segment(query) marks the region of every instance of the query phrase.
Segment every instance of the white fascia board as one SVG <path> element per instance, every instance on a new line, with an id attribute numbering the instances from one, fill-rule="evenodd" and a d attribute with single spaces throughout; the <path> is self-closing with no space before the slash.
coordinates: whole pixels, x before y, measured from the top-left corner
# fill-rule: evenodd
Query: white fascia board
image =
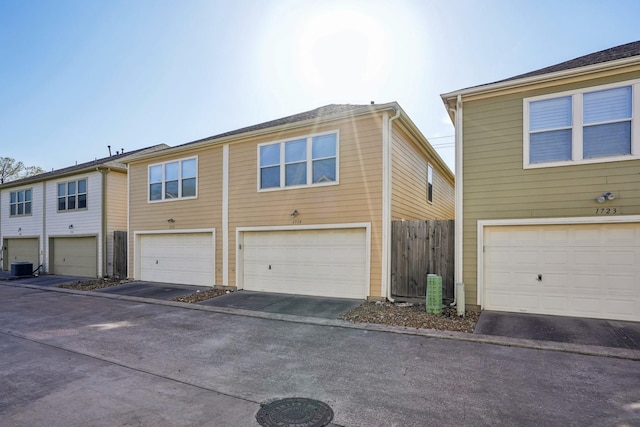
<path id="1" fill-rule="evenodd" d="M 374 104 L 356 111 L 348 111 L 322 117 L 318 117 L 250 131 L 235 134 L 216 138 L 215 136 L 169 148 L 156 152 L 138 156 L 128 161 L 129 164 L 145 160 L 159 156 L 166 156 L 197 149 L 207 146 L 215 146 L 223 144 L 229 144 L 242 141 L 247 138 L 276 133 L 285 130 L 291 130 L 334 121 L 346 118 L 363 116 L 374 113 L 378 113 L 387 110 L 398 110 L 400 108 L 397 102 L 391 102 L 383 104 Z"/>
<path id="2" fill-rule="evenodd" d="M 445 105 L 449 105 L 448 101 L 453 100 L 459 95 L 464 96 L 481 94 L 494 92 L 509 88 L 514 88 L 531 85 L 536 83 L 549 82 L 563 78 L 584 75 L 602 71 L 613 70 L 636 64 L 640 64 L 640 56 L 633 57 L 576 68 L 512 80 L 505 81 L 468 88 L 442 94 L 441 97 Z"/>

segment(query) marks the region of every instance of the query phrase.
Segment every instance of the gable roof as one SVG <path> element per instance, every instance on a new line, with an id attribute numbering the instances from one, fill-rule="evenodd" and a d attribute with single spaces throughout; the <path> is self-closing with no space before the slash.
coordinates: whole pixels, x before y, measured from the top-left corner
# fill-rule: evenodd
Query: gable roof
<path id="1" fill-rule="evenodd" d="M 115 170 L 126 171 L 126 167 L 123 161 L 136 154 L 161 150 L 169 146 L 165 144 L 159 144 L 157 145 L 114 155 L 64 168 L 43 173 L 16 180 L 10 181 L 0 185 L 0 189 L 19 186 L 30 183 L 39 182 L 61 177 L 68 176 L 94 170 L 97 168 L 107 168 Z"/>
<path id="2" fill-rule="evenodd" d="M 230 131 L 178 145 L 161 150 L 161 152 L 151 154 L 141 153 L 128 159 L 125 163 L 141 160 L 157 155 L 168 154 L 186 149 L 195 148 L 199 146 L 221 143 L 237 136 L 258 133 L 261 131 L 274 131 L 281 127 L 305 126 L 313 122 L 320 122 L 379 111 L 390 109 L 401 110 L 400 106 L 395 102 L 383 104 L 330 104 L 311 110 Z"/>
<path id="3" fill-rule="evenodd" d="M 449 93 L 441 95 L 444 100 L 460 94 L 467 94 L 500 89 L 498 88 L 513 86 L 540 78 L 550 77 L 556 75 L 560 76 L 574 72 L 578 72 L 582 69 L 593 67 L 597 67 L 600 65 L 604 67 L 612 63 L 640 60 L 640 41 L 635 41 L 582 56 L 550 66 L 490 83 L 470 87 Z"/>
<path id="4" fill-rule="evenodd" d="M 254 125 L 223 133 L 213 136 L 176 146 L 180 147 L 205 141 L 212 141 L 226 137 L 284 125 L 288 125 L 304 121 L 316 119 L 322 119 L 341 114 L 360 112 L 370 110 L 378 105 L 373 104 L 369 105 L 347 104 L 329 104 L 315 109 Z"/>
<path id="5" fill-rule="evenodd" d="M 318 123 L 347 118 L 373 113 L 378 113 L 391 110 L 392 114 L 399 113 L 399 122 L 403 123 L 417 138 L 420 143 L 431 157 L 434 163 L 439 165 L 451 182 L 455 180 L 453 173 L 437 152 L 396 101 L 382 104 L 331 104 L 303 112 L 212 136 L 149 153 L 141 153 L 127 159 L 124 163 L 132 163 L 138 161 L 143 161 L 157 156 L 174 154 L 186 150 L 232 142 L 236 140 L 265 132 L 277 132 L 281 130 L 312 125 Z"/>

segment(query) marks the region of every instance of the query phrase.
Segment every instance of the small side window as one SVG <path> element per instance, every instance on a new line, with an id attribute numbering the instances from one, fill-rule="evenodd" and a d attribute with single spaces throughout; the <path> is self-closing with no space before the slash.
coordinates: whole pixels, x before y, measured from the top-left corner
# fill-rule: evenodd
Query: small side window
<path id="1" fill-rule="evenodd" d="M 427 201 L 429 202 L 433 202 L 433 168 L 429 163 L 427 166 Z"/>

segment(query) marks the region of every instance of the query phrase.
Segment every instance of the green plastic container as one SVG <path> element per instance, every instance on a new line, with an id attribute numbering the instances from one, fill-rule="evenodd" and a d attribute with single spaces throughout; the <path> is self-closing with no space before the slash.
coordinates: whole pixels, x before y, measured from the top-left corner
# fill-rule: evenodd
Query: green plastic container
<path id="1" fill-rule="evenodd" d="M 440 315 L 442 314 L 442 277 L 434 274 L 427 274 L 426 310 L 428 314 L 429 313 Z"/>

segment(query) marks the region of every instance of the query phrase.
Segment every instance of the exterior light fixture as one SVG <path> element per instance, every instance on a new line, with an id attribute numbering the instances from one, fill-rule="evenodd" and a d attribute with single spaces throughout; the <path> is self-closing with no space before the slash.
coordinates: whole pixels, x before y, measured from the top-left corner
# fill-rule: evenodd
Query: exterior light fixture
<path id="1" fill-rule="evenodd" d="M 74 228 L 73 224 L 72 224 L 68 226 L 68 229 L 73 229 Z"/>
<path id="2" fill-rule="evenodd" d="M 173 223 L 175 222 L 175 219 L 173 218 L 170 218 L 166 220 L 168 221 L 166 222 Z"/>
<path id="3" fill-rule="evenodd" d="M 295 210 L 290 214 L 291 218 L 293 218 L 297 216 L 299 214 L 297 210 Z"/>
<path id="4" fill-rule="evenodd" d="M 615 199 L 615 195 L 613 193 L 609 192 L 605 192 L 596 199 L 598 203 L 603 203 L 608 200 L 613 200 Z"/>

